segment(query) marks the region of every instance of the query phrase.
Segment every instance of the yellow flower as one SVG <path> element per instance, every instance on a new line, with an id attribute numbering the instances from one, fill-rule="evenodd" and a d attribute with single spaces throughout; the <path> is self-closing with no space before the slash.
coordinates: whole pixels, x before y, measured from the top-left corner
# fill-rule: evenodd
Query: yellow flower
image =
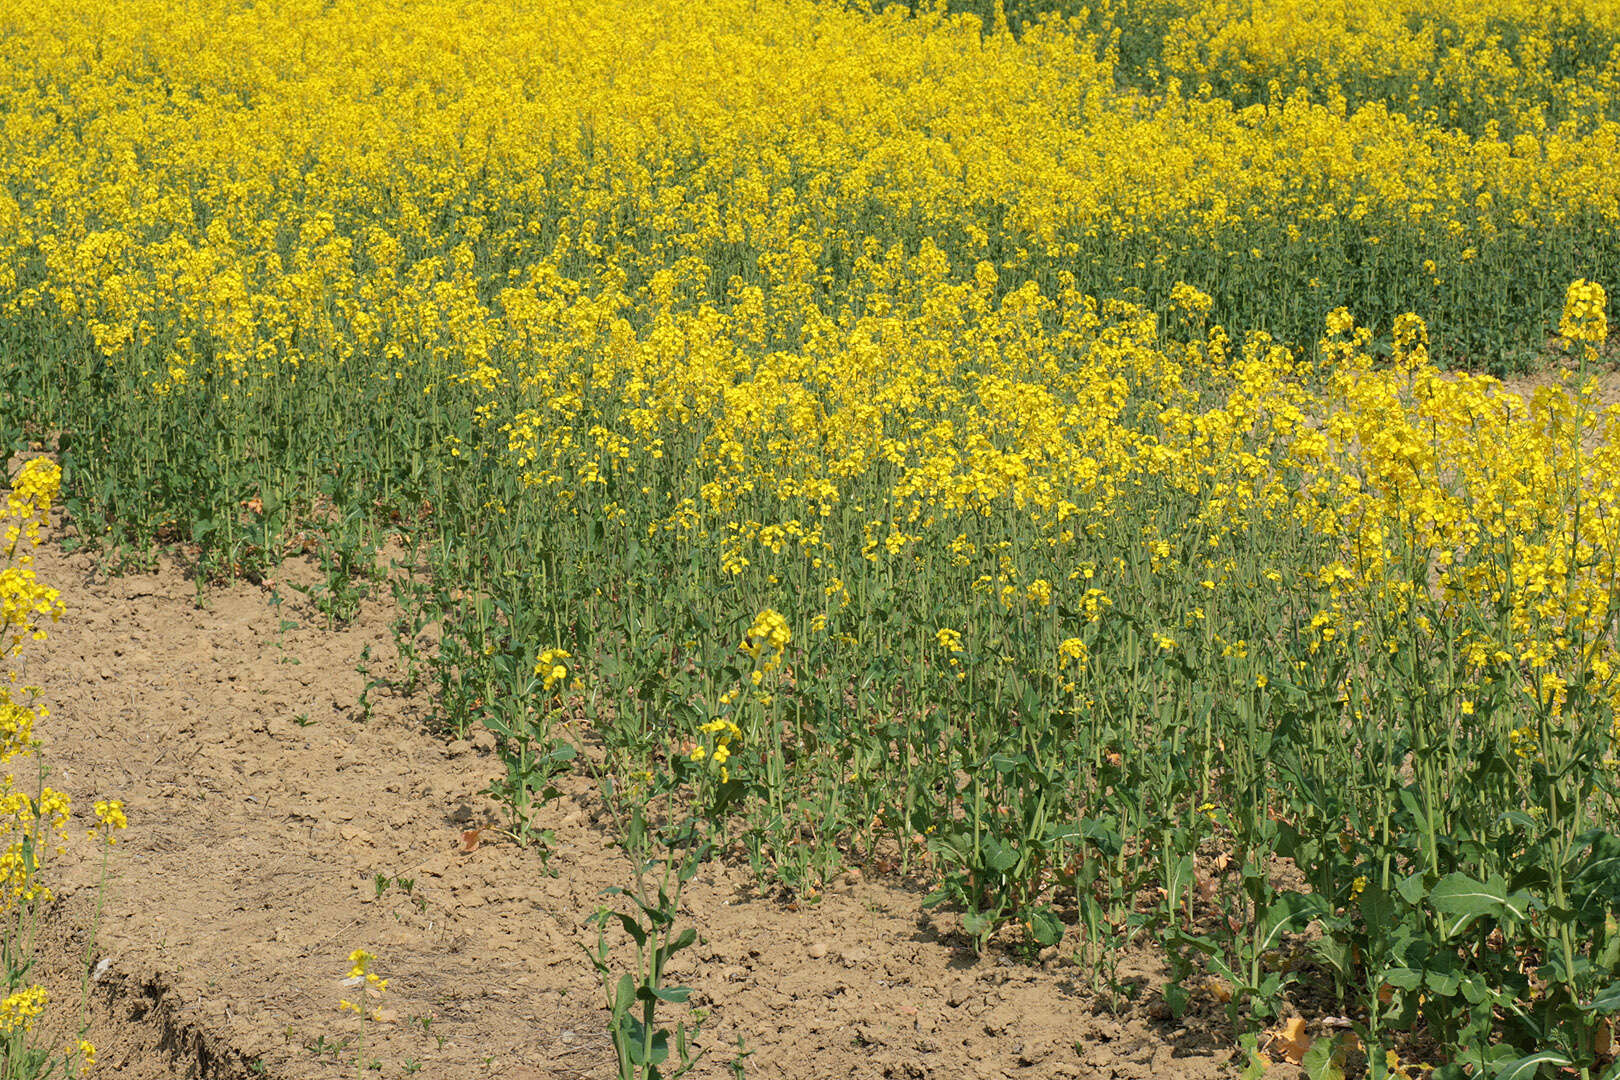
<path id="1" fill-rule="evenodd" d="M 1568 286 L 1559 329 L 1559 333 L 1568 340 L 1585 344 L 1590 355 L 1606 341 L 1608 333 L 1606 314 L 1606 293 L 1601 284 L 1578 278 Z"/>
<path id="2" fill-rule="evenodd" d="M 785 617 L 775 610 L 768 608 L 758 613 L 747 634 L 743 649 L 758 659 L 764 647 L 768 647 L 779 656 L 791 641 L 791 631 Z"/>
<path id="3" fill-rule="evenodd" d="M 375 956 L 364 949 L 356 949 L 350 954 L 349 961 L 351 967 L 348 974 L 348 980 L 363 980 L 370 972 L 370 966 L 375 960 Z"/>
<path id="4" fill-rule="evenodd" d="M 562 662 L 572 659 L 570 653 L 560 648 L 549 648 L 540 653 L 534 668 L 534 674 L 543 676 L 542 691 L 548 693 L 560 682 L 566 678 L 568 673 L 567 666 Z"/>
<path id="5" fill-rule="evenodd" d="M 49 997 L 42 987 L 30 986 L 12 993 L 0 1002 L 0 1038 L 8 1037 L 18 1032 L 26 1032 L 31 1030 L 34 1022 L 43 1012 Z"/>
<path id="6" fill-rule="evenodd" d="M 114 830 L 123 830 L 128 824 L 122 801 L 116 800 L 98 800 L 92 805 L 101 829 L 105 830 L 107 842 L 112 845 L 118 841 L 112 834 Z"/>

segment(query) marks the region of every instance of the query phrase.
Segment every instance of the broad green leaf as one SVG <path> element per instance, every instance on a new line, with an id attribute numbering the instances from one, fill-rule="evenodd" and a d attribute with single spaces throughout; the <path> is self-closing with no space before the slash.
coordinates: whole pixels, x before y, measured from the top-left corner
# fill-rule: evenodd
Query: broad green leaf
<path id="1" fill-rule="evenodd" d="M 1599 992 L 1590 1004 L 1584 1007 L 1589 1012 L 1609 1013 L 1620 1012 L 1620 981 L 1611 984 Z"/>
<path id="2" fill-rule="evenodd" d="M 986 849 L 988 856 L 987 861 L 989 868 L 999 873 L 1005 873 L 1015 867 L 1019 861 L 1019 856 L 1016 848 L 987 838 Z"/>
<path id="3" fill-rule="evenodd" d="M 1503 878 L 1495 874 L 1488 882 L 1482 882 L 1456 871 L 1443 878 L 1430 890 L 1429 901 L 1436 911 L 1445 917 L 1444 930 L 1447 937 L 1454 936 L 1480 917 L 1524 919 L 1528 916 L 1532 902 L 1529 894 L 1524 892 L 1510 893 Z"/>
<path id="4" fill-rule="evenodd" d="M 631 938 L 640 946 L 645 945 L 648 938 L 648 934 L 633 917 L 628 914 L 620 912 L 615 914 L 622 927 Z"/>
<path id="5" fill-rule="evenodd" d="M 623 973 L 619 979 L 613 1001 L 615 1013 L 624 1014 L 636 998 L 636 985 L 633 977 L 628 973 Z"/>
<path id="6" fill-rule="evenodd" d="M 1542 1050 L 1530 1055 L 1515 1059 L 1497 1067 L 1492 1080 L 1531 1080 L 1538 1075 L 1544 1066 L 1566 1067 L 1572 1064 L 1569 1058 L 1553 1050 Z"/>
<path id="7" fill-rule="evenodd" d="M 688 927 L 682 931 L 665 946 L 661 947 L 658 951 L 661 960 L 665 960 L 695 943 L 698 936 L 695 929 Z"/>
<path id="8" fill-rule="evenodd" d="M 1328 1038 L 1316 1038 L 1303 1056 L 1300 1063 L 1309 1080 L 1344 1080 L 1344 1072 L 1337 1060 L 1334 1052 L 1335 1040 Z"/>
<path id="9" fill-rule="evenodd" d="M 1258 951 L 1263 952 L 1277 947 L 1285 933 L 1301 931 L 1321 910 L 1321 905 L 1312 897 L 1300 893 L 1286 892 L 1278 896 L 1267 909 L 1262 924 L 1262 934 L 1256 945 Z"/>
<path id="10" fill-rule="evenodd" d="M 962 923 L 964 931 L 975 938 L 981 937 L 989 933 L 994 929 L 995 921 L 989 914 L 969 912 L 962 915 Z"/>
<path id="11" fill-rule="evenodd" d="M 1043 909 L 1034 912 L 1029 916 L 1033 939 L 1042 947 L 1054 945 L 1063 937 L 1064 927 L 1055 914 L 1049 910 Z"/>
<path id="12" fill-rule="evenodd" d="M 1398 989 L 1408 991 L 1416 989 L 1423 982 L 1423 972 L 1407 968 L 1397 968 L 1385 972 L 1383 977 L 1385 982 Z"/>
<path id="13" fill-rule="evenodd" d="M 1397 880 L 1395 884 L 1395 890 L 1402 899 L 1412 906 L 1418 906 L 1424 894 L 1424 875 L 1420 873 L 1413 873 Z"/>

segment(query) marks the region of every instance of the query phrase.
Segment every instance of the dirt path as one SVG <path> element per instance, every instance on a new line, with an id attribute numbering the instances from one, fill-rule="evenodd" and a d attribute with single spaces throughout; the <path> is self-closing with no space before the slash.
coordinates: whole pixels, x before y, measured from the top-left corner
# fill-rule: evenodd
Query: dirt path
<path id="1" fill-rule="evenodd" d="M 602 889 L 626 882 L 626 865 L 580 780 L 554 808 L 556 878 L 543 874 L 537 854 L 503 842 L 460 853 L 465 824 L 494 814 L 481 790 L 501 769 L 487 741 L 448 744 L 425 731 L 428 698 L 381 697 L 369 719 L 360 717 L 361 657 L 393 658 L 389 608 L 369 602 L 354 625 L 332 632 L 308 606 L 273 605 L 268 589 L 241 584 L 212 591 L 199 609 L 195 587 L 167 560 L 154 572 L 98 581 L 89 556 L 64 556 L 54 542 L 39 551 L 37 572 L 61 588 L 68 612 L 28 671 L 54 712 L 44 729 L 55 782 L 71 794 L 81 816 L 95 797 L 124 797 L 131 824 L 117 854 L 96 956 L 110 960 L 93 993 L 104 1075 L 316 1078 L 355 1074 L 356 1053 L 354 1016 L 337 1010 L 349 952 L 363 946 L 377 955 L 391 1021 L 369 1025 L 363 1055 L 379 1063 L 375 1077 L 612 1077 L 600 987 L 579 946 Z M 1076 968 L 1057 960 L 1038 967 L 969 955 L 941 939 L 919 908 L 920 895 L 882 882 L 859 881 L 795 911 L 753 895 L 742 872 L 711 864 L 689 894 L 688 915 L 705 938 L 677 970 L 711 1014 L 704 1040 L 712 1052 L 696 1075 L 724 1077 L 738 1034 L 746 1038 L 748 1077 L 1215 1077 L 1227 1055 L 1204 1028 L 1098 1011 Z M 62 948 L 82 949 L 98 866 L 81 847 L 53 865 L 62 901 L 53 926 Z M 375 874 L 414 880 L 409 896 L 397 885 L 377 896 Z M 1137 974 L 1157 979 L 1145 958 Z"/>

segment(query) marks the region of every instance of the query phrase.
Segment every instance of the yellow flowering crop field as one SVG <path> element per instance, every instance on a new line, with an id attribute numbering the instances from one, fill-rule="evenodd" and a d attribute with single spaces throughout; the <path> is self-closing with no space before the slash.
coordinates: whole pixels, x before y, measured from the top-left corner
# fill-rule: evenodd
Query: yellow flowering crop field
<path id="1" fill-rule="evenodd" d="M 1619 1003 L 1620 416 L 1592 379 L 1609 357 L 1606 283 L 1620 282 L 1620 8 L 1608 0 L 1129 0 L 881 9 L 824 0 L 466 0 L 133 0 L 117 5 L 0 1 L 0 441 L 57 451 L 74 540 L 137 561 L 159 543 L 186 544 L 201 577 L 262 576 L 295 550 L 321 560 L 323 608 L 342 621 L 368 591 L 394 590 L 403 653 L 436 688 L 446 729 L 489 728 L 501 741 L 511 833 L 544 849 L 544 808 L 559 770 L 598 768 L 610 798 L 702 813 L 721 849 L 801 899 L 853 862 L 925 878 L 973 947 L 1062 946 L 1108 996 L 1126 943 L 1156 942 L 1170 962 L 1169 1009 L 1224 1012 L 1242 1055 L 1307 986 L 1351 1028 L 1312 1047 L 1312 1076 L 1434 1066 L 1433 1077 L 1605 1075 Z M 1533 396 L 1513 395 L 1489 375 L 1536 361 L 1552 369 Z M 377 554 L 397 538 L 413 572 L 381 575 Z M 411 651 L 429 623 L 441 631 L 431 655 Z"/>

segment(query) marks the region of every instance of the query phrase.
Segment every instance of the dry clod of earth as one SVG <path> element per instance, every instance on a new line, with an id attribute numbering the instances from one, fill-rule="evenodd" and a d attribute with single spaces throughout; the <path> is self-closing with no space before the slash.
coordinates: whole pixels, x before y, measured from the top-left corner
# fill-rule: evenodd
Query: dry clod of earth
<path id="1" fill-rule="evenodd" d="M 557 839 L 549 878 L 536 855 L 477 828 L 495 822 L 495 807 L 481 792 L 501 771 L 488 735 L 448 743 L 427 731 L 428 697 L 375 696 L 370 720 L 361 719 L 359 658 L 393 657 L 389 606 L 369 602 L 353 625 L 329 631 L 319 615 L 247 583 L 210 590 L 199 607 L 195 585 L 167 558 L 155 572 L 100 579 L 92 557 L 42 547 L 36 570 L 61 588 L 68 612 L 28 672 L 53 710 L 46 747 L 58 783 L 85 814 L 93 797 L 123 797 L 131 824 L 118 848 L 95 954 L 102 970 L 90 993 L 102 1074 L 124 1077 L 301 1078 L 355 1076 L 357 1020 L 338 1008 L 351 950 L 367 948 L 388 985 L 384 1022 L 367 1024 L 363 1052 L 369 1077 L 393 1078 L 608 1078 L 615 1074 L 599 984 L 580 946 L 603 889 L 626 881 L 624 860 L 594 818 L 590 783 L 576 778 L 549 813 Z M 861 1077 L 1200 1078 L 1226 1074 L 1230 1055 L 1208 1025 L 1152 1020 L 1145 1006 L 1117 1019 L 1103 1015 L 1069 964 L 1007 965 L 1005 957 L 974 958 L 921 914 L 920 895 L 855 871 L 818 903 L 793 910 L 756 894 L 743 872 L 717 863 L 705 869 L 685 904 L 705 943 L 675 972 L 710 1015 L 703 1032 L 710 1053 L 695 1075 L 723 1077 L 739 1034 L 753 1051 L 746 1075 L 761 1078 Z M 78 998 L 74 962 L 83 956 L 100 865 L 83 844 L 53 865 L 59 892 L 45 942 L 59 1002 Z M 377 876 L 411 881 L 411 890 L 376 887 Z M 1152 960 L 1141 958 L 1141 979 L 1159 977 Z M 289 563 L 283 581 L 315 570 Z"/>

